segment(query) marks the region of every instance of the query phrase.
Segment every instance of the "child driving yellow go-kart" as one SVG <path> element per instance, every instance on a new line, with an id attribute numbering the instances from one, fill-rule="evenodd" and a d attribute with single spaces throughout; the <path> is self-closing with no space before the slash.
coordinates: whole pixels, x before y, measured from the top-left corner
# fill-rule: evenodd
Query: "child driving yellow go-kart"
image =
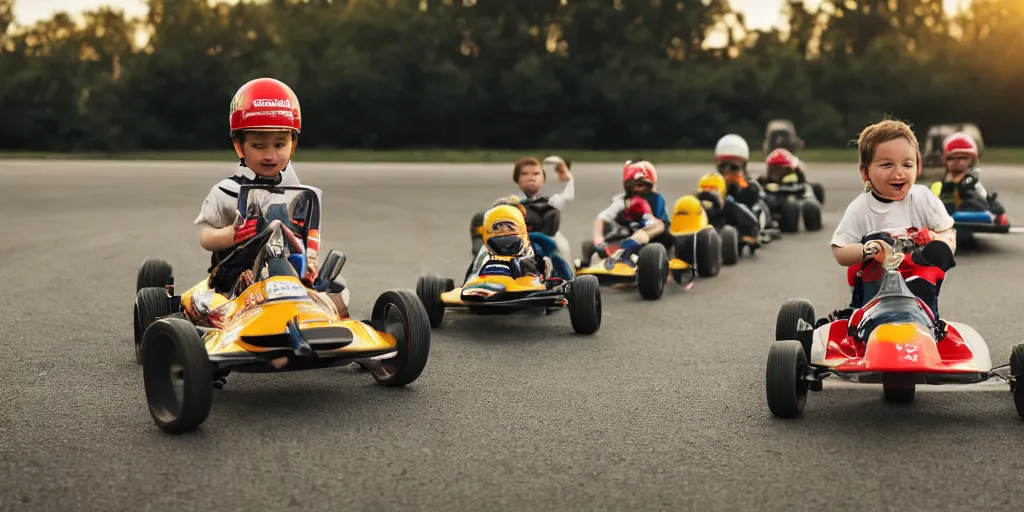
<path id="1" fill-rule="evenodd" d="M 483 242 L 487 252 L 483 256 L 482 265 L 490 255 L 514 258 L 515 267 L 520 271 L 520 275 L 514 277 L 529 276 L 543 277 L 545 272 L 550 273 L 550 265 L 543 265 L 544 273 L 539 266 L 530 242 L 525 219 L 525 208 L 517 201 L 513 202 L 508 199 L 502 199 L 497 202 L 494 207 L 485 214 L 484 221 Z"/>

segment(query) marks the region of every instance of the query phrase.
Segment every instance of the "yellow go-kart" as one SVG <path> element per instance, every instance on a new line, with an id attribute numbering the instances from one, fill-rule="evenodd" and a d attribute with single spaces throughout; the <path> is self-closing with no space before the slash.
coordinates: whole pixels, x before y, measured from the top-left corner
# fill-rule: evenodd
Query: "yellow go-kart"
<path id="1" fill-rule="evenodd" d="M 661 243 L 654 240 L 640 248 L 638 252 L 630 256 L 632 265 L 617 261 L 612 263 L 609 259 L 632 234 L 627 227 L 605 236 L 605 242 L 601 247 L 585 246 L 582 257 L 575 260 L 576 274 L 580 276 L 595 278 L 600 285 L 628 288 L 636 285 L 642 298 L 648 300 L 658 300 L 663 294 L 669 270 L 667 248 Z"/>
<path id="2" fill-rule="evenodd" d="M 139 269 L 134 313 L 135 355 L 142 365 L 145 391 L 151 415 L 157 427 L 170 434 L 197 429 L 207 418 L 212 406 L 213 387 L 231 372 L 258 373 L 318 369 L 356 363 L 369 370 L 374 379 L 383 386 L 404 386 L 418 379 L 428 359 L 431 335 L 427 314 L 419 300 L 409 291 L 386 291 L 375 301 L 370 320 L 360 321 L 342 316 L 327 292 L 339 292 L 337 279 L 346 257 L 333 249 L 323 260 L 311 290 L 299 278 L 306 273 L 304 250 L 309 234 L 305 228 L 300 235 L 287 226 L 293 222 L 278 211 L 271 220 L 258 213 L 264 226 L 255 237 L 236 248 L 213 269 L 209 277 L 179 296 L 174 294 L 173 271 L 168 262 L 147 258 Z M 239 193 L 239 212 L 246 212 L 246 199 L 250 190 L 261 189 L 276 193 L 299 189 L 311 202 L 309 216 L 319 218 L 319 200 L 314 188 L 300 185 L 289 186 L 243 185 Z M 310 227 L 310 217 L 302 224 Z"/>
<path id="3" fill-rule="evenodd" d="M 677 200 L 673 208 L 669 232 L 676 240 L 674 256 L 669 262 L 669 268 L 675 281 L 681 284 L 694 279 L 694 274 L 704 277 L 714 277 L 720 272 L 723 262 L 722 240 L 717 230 L 709 221 L 708 216 L 700 200 L 695 195 L 685 195 Z"/>
<path id="4" fill-rule="evenodd" d="M 560 275 L 552 271 L 560 266 L 551 264 L 549 258 L 536 258 L 543 267 L 542 275 L 532 275 L 524 269 L 519 257 L 527 246 L 535 247 L 536 254 L 541 243 L 554 244 L 550 237 L 537 233 L 527 233 L 526 223 L 520 209 L 509 205 L 498 205 L 484 214 L 482 241 L 487 250 L 481 260 L 472 266 L 462 286 L 456 287 L 453 279 L 436 276 L 421 276 L 417 282 L 416 293 L 425 308 L 431 328 L 440 327 L 447 309 L 464 309 L 476 314 L 498 313 L 505 314 L 532 308 L 544 308 L 547 315 L 567 307 L 573 330 L 580 334 L 594 334 L 600 327 L 602 317 L 601 298 L 598 280 L 591 276 Z"/>

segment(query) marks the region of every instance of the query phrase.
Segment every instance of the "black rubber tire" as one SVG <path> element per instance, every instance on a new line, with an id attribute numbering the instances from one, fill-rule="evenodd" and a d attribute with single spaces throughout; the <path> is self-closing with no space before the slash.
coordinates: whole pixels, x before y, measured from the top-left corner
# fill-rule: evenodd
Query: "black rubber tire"
<path id="1" fill-rule="evenodd" d="M 722 265 L 723 255 L 722 257 L 721 239 L 717 231 L 713 229 L 704 229 L 695 234 L 696 250 L 696 270 L 698 275 L 704 278 L 713 277 L 719 274 Z"/>
<path id="2" fill-rule="evenodd" d="M 825 204 L 825 200 L 826 196 L 824 186 L 820 183 L 811 183 L 810 185 L 812 189 L 814 195 L 818 203 L 823 206 Z"/>
<path id="3" fill-rule="evenodd" d="M 184 319 L 170 318 L 157 321 L 146 330 L 142 347 L 143 376 L 145 392 L 150 412 L 155 424 L 166 433 L 177 434 L 194 430 L 206 420 L 212 407 L 213 384 L 213 367 L 210 363 L 206 349 L 195 327 Z M 172 358 L 175 354 L 181 371 L 183 393 L 180 403 L 176 398 L 171 380 Z"/>
<path id="4" fill-rule="evenodd" d="M 382 377 L 375 373 L 373 375 L 378 384 L 389 387 L 403 387 L 415 381 L 422 373 L 429 357 L 431 338 L 431 328 L 427 311 L 419 298 L 408 290 L 390 290 L 383 293 L 377 300 L 372 310 L 371 321 L 378 331 L 394 333 L 387 329 L 386 316 L 389 312 L 397 312 L 396 319 L 402 326 L 403 336 L 395 335 L 398 342 L 398 356 L 384 361 L 394 364 L 387 377 Z"/>
<path id="5" fill-rule="evenodd" d="M 638 287 L 641 297 L 646 300 L 657 300 L 662 296 L 668 276 L 668 253 L 664 246 L 658 243 L 651 243 L 643 246 L 639 252 L 637 263 L 637 279 Z"/>
<path id="6" fill-rule="evenodd" d="M 802 213 L 805 230 L 809 232 L 814 232 L 822 230 L 822 212 L 821 205 L 816 202 L 806 200 L 802 202 Z"/>
<path id="7" fill-rule="evenodd" d="M 136 362 L 142 365 L 142 347 L 144 336 L 148 328 L 158 319 L 169 315 L 173 313 L 170 300 L 164 287 L 149 287 L 138 290 L 133 310 L 133 322 L 134 346 L 133 350 Z"/>
<path id="8" fill-rule="evenodd" d="M 765 383 L 767 404 L 771 412 L 776 416 L 782 418 L 792 418 L 800 416 L 803 411 L 809 389 L 809 383 L 801 378 L 803 368 L 807 360 L 800 342 L 793 340 L 774 341 L 770 349 L 767 362 Z"/>
<path id="9" fill-rule="evenodd" d="M 738 231 L 734 226 L 728 225 L 724 225 L 719 233 L 721 243 L 722 265 L 734 265 L 738 262 L 740 254 L 739 239 Z"/>
<path id="10" fill-rule="evenodd" d="M 445 311 L 445 303 L 441 300 L 440 295 L 454 289 L 454 283 L 452 279 L 435 276 L 422 276 L 417 280 L 416 295 L 422 304 L 428 317 L 428 322 L 431 328 L 436 328 L 440 326 L 443 320 Z"/>
<path id="11" fill-rule="evenodd" d="M 173 279 L 173 269 L 171 265 L 163 260 L 155 258 L 146 258 L 141 264 L 137 274 L 137 280 L 136 289 L 137 293 L 144 288 L 157 287 L 161 288 L 174 284 Z"/>
<path id="12" fill-rule="evenodd" d="M 791 199 L 785 201 L 780 205 L 779 212 L 779 216 L 778 220 L 780 231 L 784 233 L 795 233 L 799 231 L 800 214 L 801 212 L 800 202 Z"/>
<path id="13" fill-rule="evenodd" d="M 882 378 L 883 394 L 883 400 L 888 403 L 899 404 L 911 404 L 915 397 L 916 385 L 912 383 L 908 384 L 901 375 L 883 374 Z"/>
<path id="14" fill-rule="evenodd" d="M 475 232 L 478 227 L 482 226 L 484 218 L 484 212 L 479 212 L 474 214 L 471 220 L 470 230 L 471 238 L 471 253 L 474 258 L 476 257 L 483 245 L 482 237 L 478 236 Z"/>
<path id="15" fill-rule="evenodd" d="M 600 287 L 598 279 L 591 275 L 583 275 L 575 278 L 569 285 L 569 291 L 567 297 L 570 320 L 573 330 L 579 334 L 593 334 L 599 330 L 602 322 L 602 304 Z"/>
<path id="16" fill-rule="evenodd" d="M 1020 418 L 1024 419 L 1024 343 L 1015 345 L 1012 349 L 1010 359 L 1010 374 L 1014 376 L 1016 381 L 1014 387 L 1013 394 L 1014 406 Z"/>
<path id="17" fill-rule="evenodd" d="M 592 261 L 593 256 L 597 251 L 592 240 L 588 239 L 581 242 L 580 264 L 580 268 L 585 268 L 590 266 Z"/>
<path id="18" fill-rule="evenodd" d="M 816 320 L 814 307 L 810 302 L 804 299 L 789 299 L 783 303 L 777 316 L 775 341 L 790 340 L 797 340 L 804 349 L 805 356 L 810 362 L 813 331 Z"/>

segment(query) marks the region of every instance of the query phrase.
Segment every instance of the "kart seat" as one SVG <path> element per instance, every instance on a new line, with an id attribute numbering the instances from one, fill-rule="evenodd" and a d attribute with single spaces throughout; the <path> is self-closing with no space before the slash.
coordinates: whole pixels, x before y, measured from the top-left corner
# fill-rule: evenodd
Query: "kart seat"
<path id="1" fill-rule="evenodd" d="M 522 203 L 526 211 L 526 223 L 530 232 L 539 232 L 551 237 L 555 236 L 560 228 L 560 211 L 549 203 L 546 197 L 524 200 Z"/>

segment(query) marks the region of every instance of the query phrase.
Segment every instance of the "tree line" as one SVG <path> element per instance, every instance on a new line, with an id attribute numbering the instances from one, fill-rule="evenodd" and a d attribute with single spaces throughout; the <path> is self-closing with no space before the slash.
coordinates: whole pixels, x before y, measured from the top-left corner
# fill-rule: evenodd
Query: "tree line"
<path id="1" fill-rule="evenodd" d="M 213 149 L 227 145 L 228 100 L 242 83 L 258 76 L 275 76 L 294 87 L 304 108 L 303 146 L 381 149 L 410 147 L 631 149 L 711 147 L 722 134 L 734 132 L 759 142 L 769 119 L 791 118 L 809 147 L 844 146 L 866 125 L 888 113 L 912 122 L 920 138 L 931 124 L 968 121 L 979 124 L 988 146 L 1024 146 L 1024 131 L 1017 127 L 1024 114 L 1024 1 L 974 0 L 966 11 L 950 15 L 942 9 L 943 0 L 822 0 L 814 11 L 793 0 L 783 7 L 788 30 L 748 31 L 726 0 L 275 0 L 227 4 L 203 0 L 148 0 L 148 14 L 135 20 L 109 7 L 87 12 L 79 22 L 64 12 L 30 27 L 12 23 L 13 0 L 0 0 L 0 149 L 86 151 Z"/>

